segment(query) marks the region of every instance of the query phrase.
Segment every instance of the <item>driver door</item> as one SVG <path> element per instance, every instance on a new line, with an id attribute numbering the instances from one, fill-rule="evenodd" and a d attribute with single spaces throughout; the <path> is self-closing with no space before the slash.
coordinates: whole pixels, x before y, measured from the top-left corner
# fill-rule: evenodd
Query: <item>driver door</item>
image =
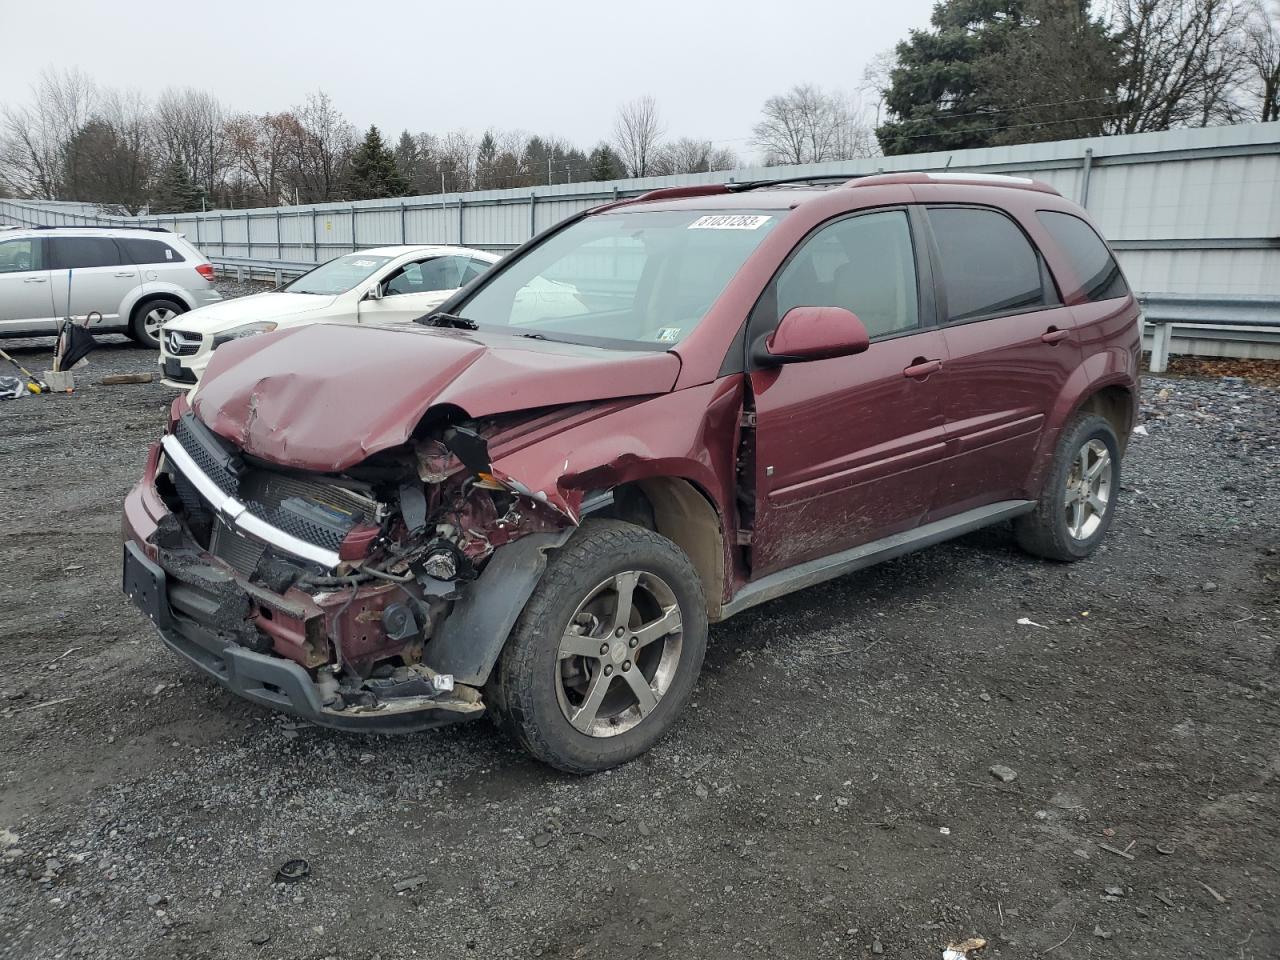
<path id="1" fill-rule="evenodd" d="M 934 326 L 932 287 L 926 255 L 915 244 L 909 211 L 900 208 L 858 214 L 831 222 L 803 240 L 761 299 L 751 320 L 751 340 L 767 335 L 793 306 L 840 306 L 860 317 L 872 340 L 869 349 L 861 354 L 750 370 L 749 377 L 756 408 L 755 511 L 751 548 L 752 578 L 845 550 L 917 526 L 931 508 L 945 446 L 939 371 L 946 352 L 942 335 Z"/>
<path id="2" fill-rule="evenodd" d="M 0 330 L 55 331 L 57 322 L 53 302 L 51 273 L 43 259 L 44 243 L 43 238 L 14 238 L 0 241 Z"/>
<path id="3" fill-rule="evenodd" d="M 360 305 L 360 323 L 406 323 L 432 312 L 462 286 L 479 274 L 485 265 L 466 256 L 452 256 L 433 257 L 411 262 L 393 270 L 380 284 L 381 299 L 363 301 Z"/>

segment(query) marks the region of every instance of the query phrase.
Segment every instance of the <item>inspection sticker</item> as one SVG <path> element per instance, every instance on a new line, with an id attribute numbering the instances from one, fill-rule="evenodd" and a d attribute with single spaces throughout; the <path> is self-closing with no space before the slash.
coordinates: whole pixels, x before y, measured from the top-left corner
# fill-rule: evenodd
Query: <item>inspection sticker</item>
<path id="1" fill-rule="evenodd" d="M 739 215 L 706 215 L 701 217 L 689 224 L 688 229 L 722 229 L 753 230 L 757 229 L 772 219 L 770 215 Z"/>
<path id="2" fill-rule="evenodd" d="M 661 342 L 674 342 L 679 339 L 681 332 L 681 328 L 677 327 L 663 327 L 657 333 L 657 339 Z"/>

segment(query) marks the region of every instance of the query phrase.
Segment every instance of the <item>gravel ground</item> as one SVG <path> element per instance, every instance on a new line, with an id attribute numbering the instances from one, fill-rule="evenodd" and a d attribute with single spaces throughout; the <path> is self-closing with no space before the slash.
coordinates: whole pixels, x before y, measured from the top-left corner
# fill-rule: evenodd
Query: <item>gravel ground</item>
<path id="1" fill-rule="evenodd" d="M 119 592 L 118 510 L 173 395 L 162 385 L 98 386 L 103 373 L 154 370 L 154 355 L 114 338 L 93 355 L 76 394 L 0 403 L 0 610 L 0 958 L 120 958 L 681 957 L 939 957 L 946 943 L 975 934 L 992 940 L 984 956 L 1269 958 L 1280 955 L 1280 516 L 1280 403 L 1274 388 L 1227 380 L 1146 379 L 1144 428 L 1131 445 L 1120 514 L 1104 553 L 1069 568 L 1020 554 L 1003 526 L 774 602 L 715 628 L 695 704 L 674 734 L 635 764 L 584 780 L 540 768 L 483 722 L 399 739 L 358 738 L 300 725 L 242 702 L 180 666 Z M 32 369 L 47 367 L 48 341 L 5 344 Z M 310 861 L 308 879 L 275 884 L 276 867 L 294 857 Z"/>

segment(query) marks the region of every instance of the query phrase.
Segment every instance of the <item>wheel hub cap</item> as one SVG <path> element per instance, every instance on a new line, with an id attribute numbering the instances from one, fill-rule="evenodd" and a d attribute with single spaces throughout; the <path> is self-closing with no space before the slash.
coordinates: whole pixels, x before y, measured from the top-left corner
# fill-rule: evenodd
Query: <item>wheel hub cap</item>
<path id="1" fill-rule="evenodd" d="M 1082 446 L 1073 461 L 1067 480 L 1064 500 L 1068 533 L 1074 540 L 1087 540 L 1095 534 L 1105 518 L 1112 495 L 1113 464 L 1110 452 L 1106 445 L 1098 439 L 1091 439 Z"/>
<path id="2" fill-rule="evenodd" d="M 682 619 L 679 604 L 669 585 L 657 575 L 643 571 L 623 571 L 597 585 L 582 599 L 561 638 L 557 660 L 557 700 L 566 719 L 581 733 L 594 737 L 613 737 L 635 727 L 651 713 L 670 688 L 679 664 L 682 644 Z"/>

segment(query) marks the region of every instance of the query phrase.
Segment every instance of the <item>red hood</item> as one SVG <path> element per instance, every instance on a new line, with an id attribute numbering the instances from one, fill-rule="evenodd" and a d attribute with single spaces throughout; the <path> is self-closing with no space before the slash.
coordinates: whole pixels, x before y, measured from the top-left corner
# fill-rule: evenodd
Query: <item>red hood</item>
<path id="1" fill-rule="evenodd" d="M 342 471 L 379 451 L 404 443 L 429 407 L 440 404 L 456 405 L 473 418 L 552 405 L 670 392 L 680 370 L 680 360 L 672 353 L 618 351 L 494 334 L 422 327 L 384 328 L 319 323 L 223 344 L 214 356 L 192 402 L 195 413 L 210 428 L 254 456 L 286 466 L 324 472 Z"/>

